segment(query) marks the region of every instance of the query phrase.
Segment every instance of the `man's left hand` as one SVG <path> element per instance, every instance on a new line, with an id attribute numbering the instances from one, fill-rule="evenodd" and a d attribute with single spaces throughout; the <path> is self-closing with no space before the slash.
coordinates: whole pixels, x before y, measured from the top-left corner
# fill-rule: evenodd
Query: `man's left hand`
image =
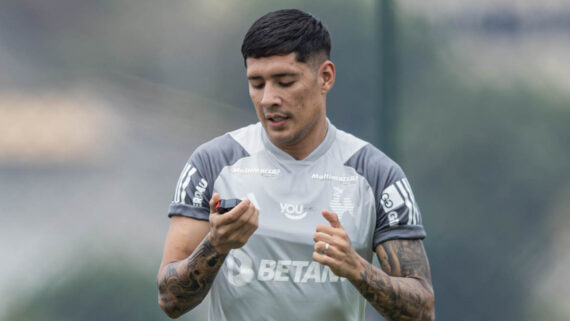
<path id="1" fill-rule="evenodd" d="M 348 235 L 341 224 L 336 214 L 323 209 L 322 215 L 331 225 L 318 225 L 315 234 L 313 238 L 315 242 L 313 256 L 313 260 L 329 267 L 337 276 L 344 277 L 350 280 L 355 280 L 360 278 L 360 272 L 363 268 L 360 262 L 364 259 L 353 249 Z"/>

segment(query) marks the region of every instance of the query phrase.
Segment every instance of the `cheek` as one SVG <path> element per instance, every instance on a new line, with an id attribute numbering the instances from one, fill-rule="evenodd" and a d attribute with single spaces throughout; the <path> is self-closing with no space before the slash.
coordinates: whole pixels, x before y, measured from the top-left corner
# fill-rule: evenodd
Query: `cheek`
<path id="1" fill-rule="evenodd" d="M 256 108 L 256 110 L 259 104 L 260 104 L 260 100 L 259 95 L 257 92 L 253 91 L 250 90 L 249 95 L 251 100 L 253 104 Z"/>
<path id="2" fill-rule="evenodd" d="M 302 88 L 304 89 L 300 90 L 292 97 L 294 104 L 297 108 L 298 112 L 306 112 L 307 110 L 307 105 L 311 104 L 310 90 L 306 88 Z"/>
<path id="3" fill-rule="evenodd" d="M 299 111 L 308 116 L 314 114 L 316 109 L 318 109 L 317 105 L 319 104 L 319 97 L 314 94 L 314 90 L 308 88 L 299 93 L 297 100 L 297 106 L 299 106 Z"/>
<path id="4" fill-rule="evenodd" d="M 249 95 L 251 100 L 254 101 L 255 101 L 256 97 L 256 92 L 254 91 L 250 88 L 249 91 Z"/>
<path id="5" fill-rule="evenodd" d="M 251 98 L 254 109 L 257 116 L 261 119 L 263 115 L 263 110 L 260 100 L 257 96 L 253 95 L 251 95 L 250 98 Z"/>

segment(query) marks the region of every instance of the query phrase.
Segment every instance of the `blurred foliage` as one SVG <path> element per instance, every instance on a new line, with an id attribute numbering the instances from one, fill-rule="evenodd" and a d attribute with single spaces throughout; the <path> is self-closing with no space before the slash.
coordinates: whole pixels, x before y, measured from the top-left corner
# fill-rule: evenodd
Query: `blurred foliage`
<path id="1" fill-rule="evenodd" d="M 428 231 L 426 242 L 432 267 L 438 320 L 526 320 L 524 302 L 534 295 L 530 291 L 534 274 L 544 263 L 543 249 L 548 248 L 549 232 L 546 228 L 550 207 L 562 189 L 570 184 L 570 176 L 568 140 L 570 136 L 570 113 L 567 98 L 556 92 L 538 92 L 522 80 L 508 87 L 495 88 L 493 83 L 480 83 L 470 78 L 446 50 L 444 39 L 437 37 L 437 32 L 418 19 L 406 19 L 402 25 L 401 44 L 399 110 L 399 142 L 402 164 L 411 179 L 424 214 L 424 222 Z"/>
<path id="2" fill-rule="evenodd" d="M 76 261 L 68 263 L 67 267 L 61 270 L 58 275 L 46 280 L 44 284 L 40 284 L 39 290 L 26 297 L 19 300 L 9 308 L 5 316 L 4 320 L 18 321 L 43 320 L 41 321 L 112 320 L 169 320 L 157 304 L 157 294 L 155 278 L 155 271 L 150 271 L 137 265 L 135 260 L 120 255 L 110 256 L 92 256 L 80 253 L 74 257 L 89 258 L 80 263 Z"/>
<path id="3" fill-rule="evenodd" d="M 74 0 L 60 0 L 47 2 L 39 0 L 9 0 L 0 5 L 0 46 L 5 38 L 5 50 L 31 68 L 12 72 L 6 87 L 30 88 L 60 86 L 90 77 L 105 78 L 126 75 L 208 97 L 219 102 L 239 107 L 251 113 L 244 65 L 240 50 L 242 39 L 252 22 L 268 11 L 295 7 L 311 12 L 323 20 L 333 36 L 332 58 L 337 65 L 337 81 L 328 98 L 329 113 L 339 127 L 356 129 L 355 134 L 374 142 L 377 135 L 376 124 L 361 119 L 380 116 L 377 109 L 378 93 L 378 49 L 374 3 L 365 1 L 354 3 L 337 0 L 329 1 L 324 6 L 322 1 L 308 2 L 296 0 L 276 1 L 227 2 L 222 0 L 173 1 L 167 6 L 151 0 L 102 1 Z M 358 108 L 346 108 L 353 105 L 354 93 L 358 93 L 359 101 Z"/>

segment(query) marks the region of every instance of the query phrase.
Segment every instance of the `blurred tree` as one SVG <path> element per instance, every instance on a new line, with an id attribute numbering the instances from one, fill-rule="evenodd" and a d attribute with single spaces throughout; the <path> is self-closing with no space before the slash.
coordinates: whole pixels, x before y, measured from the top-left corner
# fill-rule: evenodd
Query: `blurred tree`
<path id="1" fill-rule="evenodd" d="M 82 253 L 74 257 L 81 258 L 91 258 L 79 264 L 71 262 L 67 268 L 54 277 L 45 281 L 38 291 L 31 294 L 27 297 L 22 297 L 6 312 L 4 320 L 17 321 L 41 320 L 46 321 L 70 321 L 83 320 L 87 321 L 110 320 L 169 320 L 159 307 L 157 303 L 157 294 L 155 276 L 156 271 L 141 268 L 135 261 L 124 256 L 117 255 L 113 257 L 98 257 Z"/>
<path id="2" fill-rule="evenodd" d="M 385 153 L 395 160 L 399 161 L 396 148 L 397 134 L 398 114 L 396 109 L 398 89 L 398 54 L 396 10 L 394 1 L 390 0 L 380 0 L 377 5 L 377 22 L 380 26 L 379 30 L 380 38 L 380 51 L 378 55 L 380 58 L 381 64 L 379 72 L 381 76 L 380 83 L 380 98 L 379 102 L 380 116 L 379 128 L 380 146 Z"/>
<path id="3" fill-rule="evenodd" d="M 570 112 L 566 98 L 554 92 L 540 92 L 523 81 L 508 88 L 494 88 L 492 84 L 478 83 L 465 74 L 461 65 L 450 59 L 444 40 L 422 20 L 408 17 L 401 25 L 400 90 L 398 108 L 401 115 L 398 134 L 403 166 L 411 178 L 424 214 L 424 222 L 428 231 L 427 245 L 433 270 L 438 320 L 525 320 L 524 302 L 528 300 L 534 272 L 544 258 L 543 249 L 549 247 L 549 231 L 545 226 L 550 205 L 557 192 L 570 181 L 568 138 L 570 134 Z"/>

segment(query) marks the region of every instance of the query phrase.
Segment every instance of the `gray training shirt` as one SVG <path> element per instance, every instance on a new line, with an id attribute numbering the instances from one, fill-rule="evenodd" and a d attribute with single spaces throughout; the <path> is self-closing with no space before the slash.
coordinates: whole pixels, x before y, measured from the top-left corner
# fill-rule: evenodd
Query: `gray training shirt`
<path id="1" fill-rule="evenodd" d="M 364 320 L 365 300 L 350 282 L 333 274 L 329 268 L 312 260 L 314 245 L 313 236 L 318 224 L 328 224 L 320 212 L 325 209 L 337 214 L 355 249 L 365 260 L 372 261 L 374 250 L 381 242 L 392 239 L 421 239 L 425 237 L 421 216 L 409 183 L 400 167 L 383 153 L 368 143 L 337 129 L 329 121 L 326 139 L 304 160 L 296 160 L 270 142 L 260 123 L 242 128 L 214 139 L 197 148 L 182 171 L 176 189 L 174 199 L 169 208 L 169 216 L 180 215 L 203 220 L 209 220 L 209 200 L 215 191 L 224 199 L 247 198 L 259 209 L 259 227 L 242 248 L 231 250 L 212 285 L 208 320 L 222 321 L 289 320 L 301 321 L 328 320 Z"/>

